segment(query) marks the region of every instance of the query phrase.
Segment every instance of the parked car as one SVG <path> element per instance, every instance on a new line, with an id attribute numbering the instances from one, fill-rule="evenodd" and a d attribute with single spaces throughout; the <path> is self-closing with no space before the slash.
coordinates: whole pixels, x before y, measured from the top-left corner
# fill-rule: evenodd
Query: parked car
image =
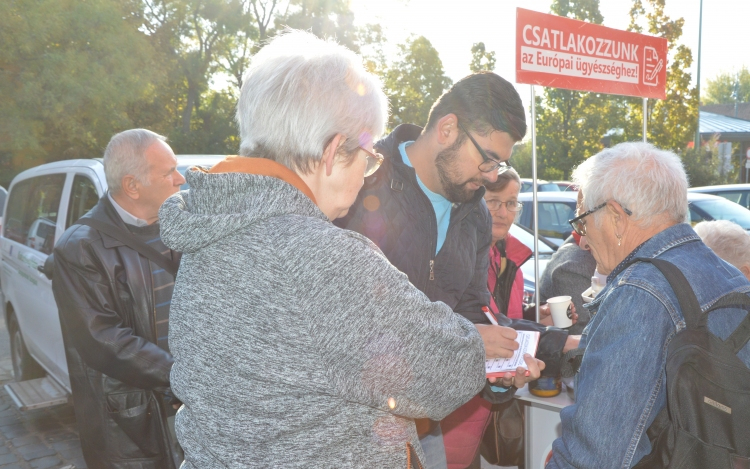
<path id="1" fill-rule="evenodd" d="M 532 257 L 521 266 L 524 282 L 524 303 L 531 303 L 535 301 L 535 279 L 534 275 L 535 267 L 534 258 L 532 253 Z M 540 235 L 538 243 L 540 278 L 550 260 L 553 253 L 557 250 L 558 246 L 548 240 Z M 509 233 L 520 241 L 534 252 L 534 237 L 533 232 L 523 226 L 513 223 L 509 229 Z"/>
<path id="2" fill-rule="evenodd" d="M 537 179 L 537 192 L 556 192 L 561 191 L 560 187 L 557 184 L 543 180 Z M 521 187 L 520 191 L 521 193 L 533 191 L 533 180 L 528 178 L 521 178 Z"/>
<path id="3" fill-rule="evenodd" d="M 568 181 L 553 181 L 553 183 L 557 185 L 559 187 L 560 191 L 566 191 L 577 192 L 578 190 L 578 186 L 572 182 Z"/>
<path id="4" fill-rule="evenodd" d="M 539 234 L 559 247 L 570 236 L 572 229 L 567 221 L 575 217 L 577 192 L 569 192 L 539 192 L 537 196 L 539 211 Z M 523 210 L 515 222 L 533 231 L 533 193 L 519 193 L 519 201 L 523 203 Z"/>
<path id="5" fill-rule="evenodd" d="M 690 188 L 689 192 L 715 195 L 723 197 L 744 207 L 745 208 L 750 209 L 750 184 L 733 184 L 729 185 L 721 185 Z"/>
<path id="6" fill-rule="evenodd" d="M 696 192 L 689 192 L 688 195 L 690 223 L 693 225 L 704 220 L 708 221 L 717 220 L 727 220 L 735 222 L 746 230 L 750 231 L 750 210 L 736 203 L 730 201 L 723 197 Z"/>
<path id="7" fill-rule="evenodd" d="M 45 263 L 55 243 L 66 229 L 94 206 L 108 188 L 101 159 L 80 159 L 49 163 L 22 172 L 11 181 L 5 207 L 5 222 L 0 230 L 0 282 L 3 300 L 0 308 L 9 332 L 13 370 L 16 381 L 37 380 L 22 388 L 6 388 L 21 409 L 35 408 L 67 401 L 70 386 L 59 318 L 51 287 L 51 280 L 45 274 Z M 178 155 L 178 170 L 184 173 L 189 166 L 199 165 L 211 166 L 225 157 L 220 155 Z M 33 393 L 24 393 L 31 385 L 39 396 L 47 396 L 46 400 L 34 401 Z"/>

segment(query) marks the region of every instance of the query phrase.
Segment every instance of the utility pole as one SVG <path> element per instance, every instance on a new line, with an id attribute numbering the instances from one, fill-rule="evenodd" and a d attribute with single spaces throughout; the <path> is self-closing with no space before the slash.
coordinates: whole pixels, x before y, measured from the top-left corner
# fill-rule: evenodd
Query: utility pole
<path id="1" fill-rule="evenodd" d="M 700 83 L 701 61 L 701 53 L 702 31 L 702 10 L 703 0 L 700 0 L 699 28 L 698 58 L 697 59 L 697 79 L 698 111 L 698 117 L 694 147 L 696 150 L 700 148 L 701 143 L 700 130 L 700 104 L 701 100 L 700 95 Z"/>

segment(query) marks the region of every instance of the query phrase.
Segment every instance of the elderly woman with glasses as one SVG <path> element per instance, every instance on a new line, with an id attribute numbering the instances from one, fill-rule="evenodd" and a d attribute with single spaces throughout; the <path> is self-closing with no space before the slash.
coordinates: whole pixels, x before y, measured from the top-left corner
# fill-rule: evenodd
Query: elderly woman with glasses
<path id="1" fill-rule="evenodd" d="M 304 467 L 419 467 L 424 459 L 415 428 L 414 418 L 441 419 L 486 387 L 485 357 L 511 356 L 512 343 L 498 326 L 475 326 L 442 303 L 429 301 L 365 236 L 335 227 L 331 221 L 346 214 L 367 176 L 377 169 L 383 158 L 372 152 L 373 140 L 383 132 L 387 117 L 387 100 L 377 79 L 365 70 L 359 57 L 345 48 L 301 31 L 278 35 L 255 56 L 243 80 L 237 114 L 241 137 L 240 156 L 227 158 L 208 171 L 194 168 L 186 173 L 191 189 L 167 200 L 159 212 L 164 243 L 184 253 L 170 310 L 169 342 L 175 361 L 171 373 L 172 391 L 184 403 L 176 417 L 176 433 L 186 455 L 183 468 Z M 539 375 L 539 368 L 529 367 L 533 377 Z"/>
<path id="2" fill-rule="evenodd" d="M 677 296 L 661 272 L 651 263 L 639 260 L 659 259 L 671 263 L 683 273 L 696 296 L 701 309 L 705 310 L 719 297 L 730 292 L 750 293 L 750 284 L 740 271 L 723 262 L 704 244 L 685 220 L 688 213 L 687 178 L 679 156 L 645 143 L 621 143 L 587 159 L 573 172 L 573 181 L 579 185 L 583 197 L 579 213 L 570 223 L 579 235 L 586 237 L 600 272 L 608 275 L 607 285 L 590 305 L 591 321 L 582 334 L 580 361 L 575 383 L 576 403 L 561 410 L 562 436 L 553 442 L 553 455 L 546 468 L 575 468 L 632 467 L 652 452 L 652 441 L 646 432 L 667 403 L 665 362 L 670 341 L 685 325 L 684 316 Z M 708 316 L 708 329 L 719 338 L 726 339 L 748 313 L 742 309 L 724 308 Z M 750 366 L 750 345 L 745 345 L 737 356 Z M 645 467 L 665 467 L 647 463 Z"/>

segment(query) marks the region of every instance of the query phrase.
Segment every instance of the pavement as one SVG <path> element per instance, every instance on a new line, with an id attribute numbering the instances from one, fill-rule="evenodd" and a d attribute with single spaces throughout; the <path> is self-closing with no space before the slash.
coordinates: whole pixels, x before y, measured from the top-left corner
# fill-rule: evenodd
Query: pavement
<path id="1" fill-rule="evenodd" d="M 14 404 L 2 385 L 13 381 L 13 375 L 8 332 L 4 319 L 0 316 L 0 469 L 45 469 L 49 468 L 70 469 L 83 469 L 87 467 L 82 455 L 73 407 L 69 404 L 22 412 Z"/>

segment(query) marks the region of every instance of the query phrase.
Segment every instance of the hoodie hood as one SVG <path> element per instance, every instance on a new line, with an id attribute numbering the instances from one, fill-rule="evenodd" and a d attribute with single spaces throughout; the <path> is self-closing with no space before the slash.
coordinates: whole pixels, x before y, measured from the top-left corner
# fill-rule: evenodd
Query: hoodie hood
<path id="1" fill-rule="evenodd" d="M 297 215 L 329 220 L 308 196 L 291 184 L 276 177 L 238 172 L 218 173 L 208 173 L 201 169 L 191 168 L 186 172 L 186 179 L 191 189 L 173 195 L 164 202 L 159 212 L 162 240 L 171 249 L 185 253 L 193 252 L 244 229 L 270 218 L 287 215 Z"/>

